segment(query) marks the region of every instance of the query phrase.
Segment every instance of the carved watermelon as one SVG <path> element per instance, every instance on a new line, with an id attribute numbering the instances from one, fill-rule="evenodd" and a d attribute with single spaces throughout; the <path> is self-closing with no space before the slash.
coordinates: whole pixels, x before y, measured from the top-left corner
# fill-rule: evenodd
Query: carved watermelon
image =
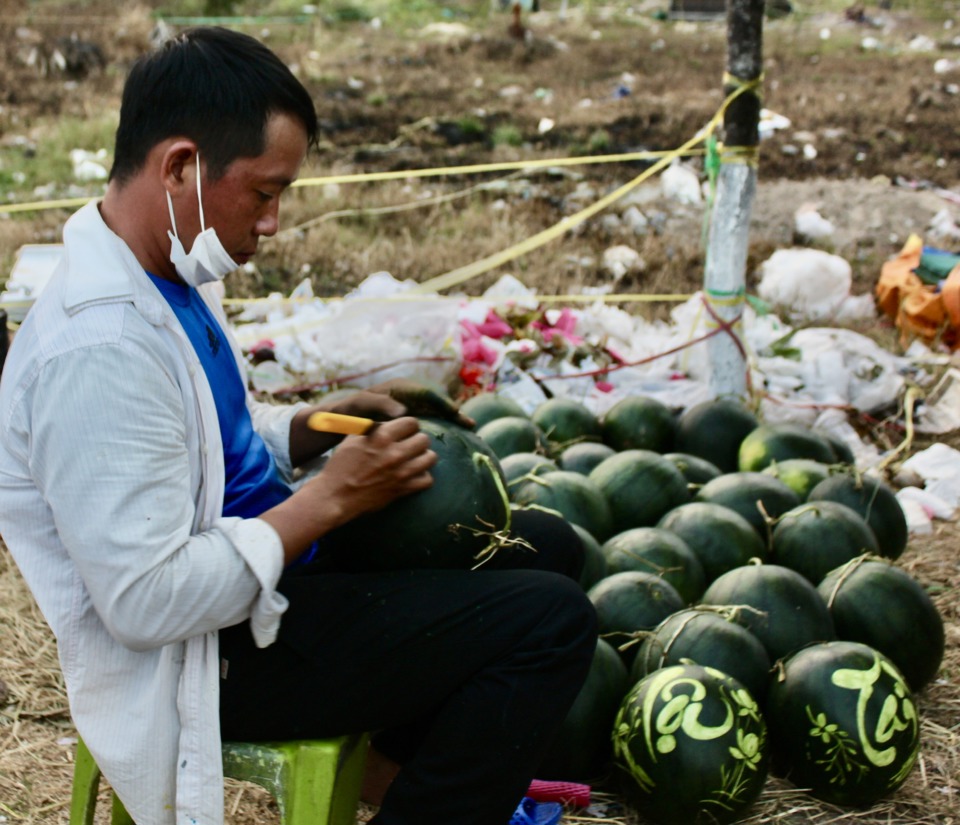
<path id="1" fill-rule="evenodd" d="M 720 825 L 738 820 L 758 796 L 766 779 L 768 746 L 765 722 L 756 701 L 737 680 L 713 668 L 689 664 L 661 668 L 640 680 L 626 696 L 616 718 L 613 731 L 614 761 L 627 798 L 645 818 L 662 825 Z"/>
<path id="2" fill-rule="evenodd" d="M 917 709 L 904 678 L 891 661 L 871 647 L 855 642 L 840 641 L 810 645 L 787 658 L 771 679 L 765 706 L 775 771 L 822 800 L 841 806 L 869 806 L 905 782 L 917 759 L 920 741 Z"/>

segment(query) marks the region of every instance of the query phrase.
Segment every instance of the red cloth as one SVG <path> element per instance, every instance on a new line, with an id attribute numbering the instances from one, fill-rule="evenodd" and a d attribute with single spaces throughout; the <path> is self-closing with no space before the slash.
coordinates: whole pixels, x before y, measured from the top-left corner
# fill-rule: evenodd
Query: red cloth
<path id="1" fill-rule="evenodd" d="M 548 781 L 533 779 L 526 795 L 538 802 L 558 802 L 582 808 L 587 807 L 590 803 L 591 788 L 587 785 L 563 781 Z"/>

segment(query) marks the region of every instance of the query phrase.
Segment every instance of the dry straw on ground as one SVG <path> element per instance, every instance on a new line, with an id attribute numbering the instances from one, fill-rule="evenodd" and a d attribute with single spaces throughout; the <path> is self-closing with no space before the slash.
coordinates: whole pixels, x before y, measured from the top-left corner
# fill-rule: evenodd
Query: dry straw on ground
<path id="1" fill-rule="evenodd" d="M 922 722 L 922 752 L 916 768 L 898 792 L 867 810 L 846 810 L 822 803 L 779 779 L 770 778 L 761 797 L 740 825 L 793 825 L 797 823 L 876 825 L 960 825 L 960 599 L 960 530 L 956 524 L 940 524 L 933 536 L 915 537 L 900 564 L 929 588 L 946 623 L 947 651 L 938 679 L 919 696 Z M 52 636 L 4 546 L 0 545 L 0 676 L 10 692 L 4 702 L 0 695 L 0 823 L 67 823 L 76 732 L 71 723 Z M 228 780 L 226 791 L 227 822 L 231 825 L 267 825 L 280 821 L 273 800 L 257 787 Z M 643 825 L 643 820 L 624 806 L 613 793 L 597 791 L 594 795 L 595 807 L 587 811 L 568 810 L 563 821 L 568 824 Z M 96 825 L 108 823 L 107 789 L 103 786 Z M 366 822 L 373 812 L 364 806 L 358 814 L 358 823 Z"/>

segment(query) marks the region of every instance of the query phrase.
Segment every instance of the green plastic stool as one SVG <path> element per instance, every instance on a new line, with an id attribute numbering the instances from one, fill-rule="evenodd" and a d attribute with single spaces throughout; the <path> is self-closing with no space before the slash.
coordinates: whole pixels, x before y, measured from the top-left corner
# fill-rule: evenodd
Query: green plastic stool
<path id="1" fill-rule="evenodd" d="M 252 782 L 268 790 L 276 798 L 283 825 L 355 825 L 366 756 L 367 735 L 363 734 L 320 740 L 301 740 L 279 743 L 223 743 L 223 768 L 225 777 Z M 69 825 L 93 825 L 101 772 L 83 741 L 79 738 L 76 755 Z M 112 794 L 111 825 L 135 825 L 117 796 Z"/>

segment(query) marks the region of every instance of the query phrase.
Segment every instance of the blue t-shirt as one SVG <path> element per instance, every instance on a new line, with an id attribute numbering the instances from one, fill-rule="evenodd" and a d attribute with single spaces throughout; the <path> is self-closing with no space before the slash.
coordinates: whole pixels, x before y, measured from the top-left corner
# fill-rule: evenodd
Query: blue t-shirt
<path id="1" fill-rule="evenodd" d="M 171 307 L 187 334 L 202 365 L 214 395 L 224 452 L 225 474 L 225 489 L 223 515 L 254 518 L 288 498 L 292 491 L 281 477 L 274 458 L 253 426 L 246 402 L 246 386 L 225 336 L 216 319 L 194 288 L 147 273 Z"/>

